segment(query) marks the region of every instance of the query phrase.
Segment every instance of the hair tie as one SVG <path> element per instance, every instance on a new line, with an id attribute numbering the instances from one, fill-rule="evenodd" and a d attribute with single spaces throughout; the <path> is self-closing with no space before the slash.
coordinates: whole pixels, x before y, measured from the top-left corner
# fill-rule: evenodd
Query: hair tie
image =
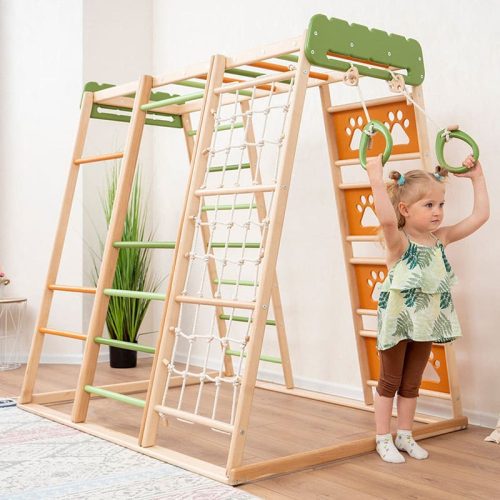
<path id="1" fill-rule="evenodd" d="M 400 172 L 400 176 L 397 180 L 397 184 L 400 186 L 404 185 L 405 183 L 405 176 L 401 173 Z"/>
<path id="2" fill-rule="evenodd" d="M 437 172 L 433 174 L 436 179 L 441 182 L 444 178 L 445 177 L 441 175 Z"/>

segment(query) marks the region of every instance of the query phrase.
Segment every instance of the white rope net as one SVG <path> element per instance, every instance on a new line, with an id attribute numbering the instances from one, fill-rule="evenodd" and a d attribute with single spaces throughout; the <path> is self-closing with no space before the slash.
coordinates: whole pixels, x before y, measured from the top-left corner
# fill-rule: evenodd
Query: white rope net
<path id="1" fill-rule="evenodd" d="M 168 372 L 162 406 L 191 413 L 229 424 L 234 422 L 239 389 L 244 371 L 246 351 L 250 338 L 253 309 L 224 308 L 222 317 L 225 321 L 225 334 L 221 335 L 217 326 L 219 310 L 213 305 L 182 303 L 178 321 L 174 328 L 175 339 L 171 360 L 163 360 Z M 198 213 L 191 218 L 196 230 L 189 255 L 189 265 L 182 294 L 189 297 L 212 298 L 250 303 L 255 302 L 260 279 L 261 263 L 266 251 L 266 242 L 270 221 L 268 217 L 259 217 L 256 193 L 204 195 Z M 232 103 L 219 106 L 214 114 L 215 122 L 204 179 L 199 189 L 206 190 L 276 185 L 279 165 L 284 143 L 286 126 L 294 85 L 293 77 L 290 81 L 270 84 L 270 89 L 265 97 L 258 97 L 258 82 L 247 92 L 234 91 Z M 227 374 L 225 368 L 225 356 L 228 349 L 233 351 L 233 374 Z M 261 195 L 269 212 L 273 202 L 274 190 Z M 179 390 L 171 390 L 170 386 L 173 376 L 181 377 L 182 383 Z M 195 382 L 196 397 L 185 398 L 189 382 Z M 217 278 L 214 283 L 210 283 L 209 265 L 215 265 Z M 243 112 L 240 105 L 242 98 L 247 98 L 248 110 Z M 251 156 L 255 159 L 253 169 L 249 168 Z M 203 244 L 203 230 L 206 236 L 207 250 Z M 224 131 L 218 129 L 228 125 Z"/>

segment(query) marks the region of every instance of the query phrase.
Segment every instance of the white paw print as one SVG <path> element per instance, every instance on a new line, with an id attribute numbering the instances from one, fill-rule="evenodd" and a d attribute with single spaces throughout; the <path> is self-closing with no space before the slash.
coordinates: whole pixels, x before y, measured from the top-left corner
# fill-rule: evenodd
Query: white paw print
<path id="1" fill-rule="evenodd" d="M 388 120 L 384 123 L 386 127 L 390 130 L 393 140 L 393 145 L 407 144 L 411 141 L 408 135 L 405 130 L 409 127 L 410 123 L 409 119 L 404 117 L 404 114 L 402 110 L 397 110 L 396 112 L 390 111 L 388 114 Z"/>
<path id="2" fill-rule="evenodd" d="M 362 135 L 362 129 L 364 124 L 364 120 L 362 116 L 358 115 L 357 117 L 351 117 L 349 120 L 349 126 L 345 128 L 346 133 L 351 139 L 349 146 L 351 150 L 359 150 L 359 146 Z"/>
<path id="3" fill-rule="evenodd" d="M 377 272 L 372 270 L 370 274 L 370 278 L 366 281 L 372 290 L 371 295 L 372 300 L 376 302 L 378 301 L 380 294 L 380 288 L 382 283 L 386 277 L 385 272 L 381 271 Z"/>
<path id="4" fill-rule="evenodd" d="M 426 381 L 438 383 L 440 382 L 441 378 L 438 371 L 441 365 L 439 360 L 435 358 L 434 352 L 431 351 L 428 362 L 424 371 L 422 379 Z"/>
<path id="5" fill-rule="evenodd" d="M 361 215 L 361 221 L 360 223 L 362 227 L 375 227 L 379 226 L 379 222 L 374 210 L 374 204 L 373 195 L 371 194 L 367 196 L 362 195 L 358 203 L 356 204 L 356 208 Z"/>

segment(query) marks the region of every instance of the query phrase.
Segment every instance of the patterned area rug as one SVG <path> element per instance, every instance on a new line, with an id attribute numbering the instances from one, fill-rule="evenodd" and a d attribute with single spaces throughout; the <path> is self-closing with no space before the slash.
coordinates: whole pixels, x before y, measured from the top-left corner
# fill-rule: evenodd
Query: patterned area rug
<path id="1" fill-rule="evenodd" d="M 154 499 L 245 500 L 258 498 L 233 488 L 76 430 L 29 413 L 14 407 L 0 409 L 0 499 L 125 499 Z"/>

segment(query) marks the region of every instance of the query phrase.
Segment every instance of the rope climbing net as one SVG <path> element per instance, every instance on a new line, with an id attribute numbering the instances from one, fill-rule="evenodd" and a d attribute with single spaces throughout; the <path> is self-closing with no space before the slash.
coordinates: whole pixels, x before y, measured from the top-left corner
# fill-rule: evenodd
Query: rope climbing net
<path id="1" fill-rule="evenodd" d="M 266 249 L 266 242 L 270 221 L 266 207 L 271 208 L 277 183 L 279 165 L 283 150 L 287 120 L 294 88 L 294 75 L 288 81 L 271 83 L 264 98 L 256 80 L 250 91 L 233 90 L 233 99 L 229 104 L 220 99 L 217 110 L 213 112 L 214 125 L 210 147 L 204 152 L 208 157 L 203 181 L 197 192 L 202 198 L 197 214 L 191 217 L 195 230 L 192 246 L 187 256 L 189 262 L 182 295 L 193 299 L 186 303 L 181 303 L 178 321 L 173 330 L 175 337 L 171 360 L 163 359 L 168 373 L 161 408 L 170 408 L 203 416 L 230 424 L 234 423 L 239 390 L 245 366 L 246 348 L 250 340 L 253 309 L 261 276 L 261 265 Z M 195 401 L 186 402 L 186 387 L 194 382 L 198 385 Z M 228 370 L 226 362 L 229 350 L 236 358 L 234 369 Z M 225 303 L 224 307 L 203 303 L 203 298 L 218 299 Z M 170 387 L 174 376 L 181 379 L 180 390 L 172 391 Z M 221 395 L 228 387 L 230 404 L 220 405 Z M 209 269 L 215 269 L 216 279 L 211 279 Z M 221 330 L 217 325 L 222 318 L 226 326 Z M 208 383 L 211 387 L 210 392 L 206 390 Z"/>

